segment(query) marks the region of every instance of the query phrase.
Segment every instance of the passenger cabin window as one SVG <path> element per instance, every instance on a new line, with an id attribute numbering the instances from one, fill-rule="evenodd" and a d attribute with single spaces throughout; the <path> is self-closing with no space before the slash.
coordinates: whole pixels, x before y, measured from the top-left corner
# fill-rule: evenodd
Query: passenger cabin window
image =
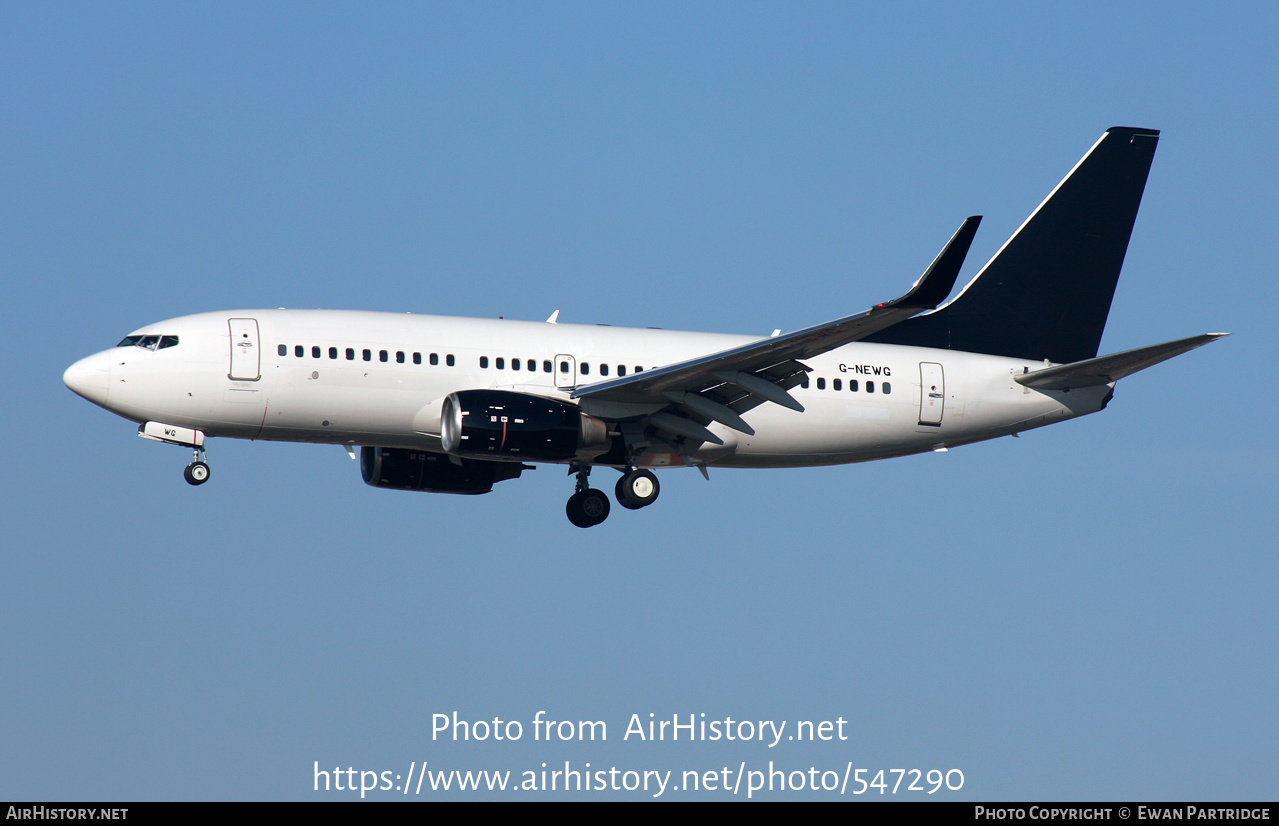
<path id="1" fill-rule="evenodd" d="M 589 375 L 590 371 L 590 367 L 589 363 L 584 362 L 580 364 L 580 368 L 582 375 Z"/>
<path id="2" fill-rule="evenodd" d="M 421 365 L 422 361 L 421 353 L 417 352 L 413 352 L 413 363 L 416 365 Z"/>
<path id="3" fill-rule="evenodd" d="M 548 360 L 543 360 L 543 373 L 549 373 L 553 372 L 553 367 L 552 362 Z"/>
<path id="4" fill-rule="evenodd" d="M 402 351 L 397 351 L 396 356 L 396 362 L 400 364 L 405 363 L 405 353 Z"/>
<path id="5" fill-rule="evenodd" d="M 363 349 L 362 353 L 362 357 L 364 361 L 368 362 L 372 360 L 372 354 L 370 349 Z"/>
<path id="6" fill-rule="evenodd" d="M 609 367 L 605 362 L 599 365 L 600 376 L 609 376 Z"/>
<path id="7" fill-rule="evenodd" d="M 287 346 L 283 344 L 279 344 L 277 351 L 279 356 L 287 356 Z"/>
<path id="8" fill-rule="evenodd" d="M 873 381 L 866 381 L 866 393 L 870 394 L 875 392 L 875 386 Z"/>
<path id="9" fill-rule="evenodd" d="M 530 372 L 536 372 L 536 361 L 533 359 L 528 359 L 526 363 L 527 370 Z"/>
<path id="10" fill-rule="evenodd" d="M 505 368 L 505 360 L 501 357 L 497 357 L 495 360 L 495 365 L 497 369 L 501 370 Z"/>
<path id="11" fill-rule="evenodd" d="M 439 362 L 438 354 L 432 352 L 429 356 L 429 363 L 433 366 L 437 366 Z"/>
<path id="12" fill-rule="evenodd" d="M 859 384 L 858 380 L 849 380 L 849 390 L 852 392 L 857 392 Z"/>
<path id="13" fill-rule="evenodd" d="M 355 360 L 355 352 L 354 348 L 346 348 L 345 353 L 347 360 Z"/>
<path id="14" fill-rule="evenodd" d="M 832 380 L 832 390 L 837 391 L 842 390 L 842 384 L 841 379 L 836 378 Z"/>
<path id="15" fill-rule="evenodd" d="M 825 378 L 818 378 L 816 381 L 816 386 L 818 390 L 824 390 L 826 386 L 826 382 Z"/>
<path id="16" fill-rule="evenodd" d="M 338 359 L 338 348 L 334 347 L 329 347 L 328 352 L 329 357 L 332 361 Z"/>
<path id="17" fill-rule="evenodd" d="M 626 369 L 625 365 L 618 365 L 618 373 L 617 373 L 619 377 L 624 377 L 626 374 Z"/>
<path id="18" fill-rule="evenodd" d="M 294 356 L 300 358 L 304 357 L 304 353 L 305 351 L 303 345 L 296 345 L 294 349 Z"/>
<path id="19" fill-rule="evenodd" d="M 881 385 L 881 389 L 882 393 L 886 395 L 891 393 L 891 384 L 888 382 L 883 382 Z"/>
<path id="20" fill-rule="evenodd" d="M 519 371 L 521 368 L 521 361 L 517 358 L 511 360 L 511 366 L 512 370 Z"/>
<path id="21" fill-rule="evenodd" d="M 320 346 L 312 346 L 312 357 L 317 359 L 321 358 L 321 354 L 322 352 Z"/>
<path id="22" fill-rule="evenodd" d="M 446 357 L 446 365 L 452 368 L 455 364 L 455 359 L 453 354 L 448 354 Z"/>
<path id="23" fill-rule="evenodd" d="M 488 369 L 488 361 L 489 361 L 487 356 L 481 356 L 479 359 L 479 366 L 483 369 Z"/>

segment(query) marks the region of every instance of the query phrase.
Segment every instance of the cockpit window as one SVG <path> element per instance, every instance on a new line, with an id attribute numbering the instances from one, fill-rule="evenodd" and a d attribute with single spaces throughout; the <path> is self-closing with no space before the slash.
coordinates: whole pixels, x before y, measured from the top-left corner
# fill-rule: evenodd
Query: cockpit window
<path id="1" fill-rule="evenodd" d="M 127 336 L 116 346 L 121 347 L 136 346 L 151 350 L 164 349 L 179 345 L 179 337 L 174 335 L 147 335 L 143 336 Z"/>

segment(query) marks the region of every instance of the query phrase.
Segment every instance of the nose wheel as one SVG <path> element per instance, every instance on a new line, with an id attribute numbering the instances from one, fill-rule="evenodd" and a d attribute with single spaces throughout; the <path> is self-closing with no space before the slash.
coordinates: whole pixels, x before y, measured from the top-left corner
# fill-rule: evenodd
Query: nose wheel
<path id="1" fill-rule="evenodd" d="M 195 461 L 188 465 L 184 470 L 184 477 L 187 482 L 195 487 L 208 481 L 210 474 L 210 469 L 207 463 L 199 461 Z"/>
<path id="2" fill-rule="evenodd" d="M 209 466 L 202 456 L 202 451 L 197 449 L 194 453 L 193 460 L 184 470 L 184 478 L 190 485 L 197 486 L 204 484 L 210 478 L 211 472 Z"/>

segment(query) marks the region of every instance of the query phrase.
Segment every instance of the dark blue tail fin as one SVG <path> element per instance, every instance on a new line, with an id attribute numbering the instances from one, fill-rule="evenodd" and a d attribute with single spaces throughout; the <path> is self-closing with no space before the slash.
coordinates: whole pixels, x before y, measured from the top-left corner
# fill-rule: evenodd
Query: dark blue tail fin
<path id="1" fill-rule="evenodd" d="M 903 321 L 863 340 L 968 351 L 1060 363 L 1076 362 L 1096 356 L 1159 135 L 1157 130 L 1115 127 L 1107 131 L 977 275 L 952 301 L 935 311 Z"/>

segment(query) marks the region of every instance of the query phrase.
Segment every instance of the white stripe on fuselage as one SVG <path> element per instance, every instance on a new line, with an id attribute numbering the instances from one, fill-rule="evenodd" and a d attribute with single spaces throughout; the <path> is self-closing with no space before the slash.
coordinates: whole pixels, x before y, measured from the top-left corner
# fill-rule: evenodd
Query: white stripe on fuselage
<path id="1" fill-rule="evenodd" d="M 153 351 L 124 346 L 110 351 L 110 387 L 104 407 L 136 421 L 156 421 L 202 430 L 209 436 L 431 449 L 440 450 L 438 439 L 416 432 L 448 393 L 475 388 L 509 388 L 568 400 L 542 364 L 568 354 L 591 371 L 577 378 L 581 385 L 617 377 L 618 364 L 631 372 L 687 360 L 756 340 L 760 337 L 615 327 L 353 311 L 259 310 L 197 314 L 146 326 L 133 334 L 179 335 L 179 346 Z M 1044 365 L 988 355 L 881 344 L 854 343 L 803 362 L 812 368 L 808 387 L 790 391 L 807 409 L 801 414 L 767 402 L 743 415 L 757 433 L 751 437 L 712 423 L 709 428 L 726 442 L 723 448 L 707 445 L 695 457 L 721 466 L 774 467 L 837 464 L 898 456 L 992 438 L 1097 411 L 1110 388 L 1091 388 L 1068 394 L 1030 390 L 1015 383 L 1012 376 Z M 258 321 L 261 375 L 255 382 L 229 379 L 230 318 Z M 921 361 L 943 365 L 945 405 L 941 427 L 919 426 Z M 680 464 L 679 458 L 652 452 L 644 458 L 648 464 Z M 511 359 L 519 359 L 522 370 L 511 370 Z M 849 380 L 858 380 L 858 392 L 849 390 Z"/>

